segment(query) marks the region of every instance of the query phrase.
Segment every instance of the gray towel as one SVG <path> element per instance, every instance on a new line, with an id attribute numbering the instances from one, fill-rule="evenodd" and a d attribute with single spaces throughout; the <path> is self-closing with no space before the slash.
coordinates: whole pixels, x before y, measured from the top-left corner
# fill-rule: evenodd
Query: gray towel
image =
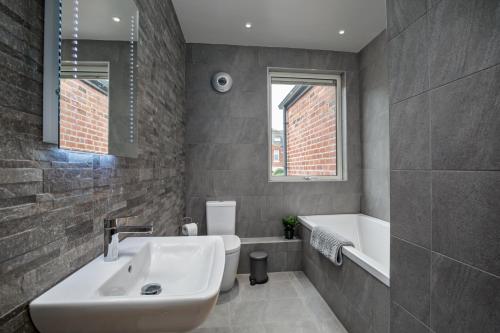
<path id="1" fill-rule="evenodd" d="M 314 227 L 312 231 L 311 236 L 310 242 L 313 248 L 317 250 L 325 256 L 337 266 L 342 266 L 342 250 L 341 252 L 343 246 L 355 246 L 352 242 L 333 232 L 331 229 L 319 226 L 320 227 Z"/>

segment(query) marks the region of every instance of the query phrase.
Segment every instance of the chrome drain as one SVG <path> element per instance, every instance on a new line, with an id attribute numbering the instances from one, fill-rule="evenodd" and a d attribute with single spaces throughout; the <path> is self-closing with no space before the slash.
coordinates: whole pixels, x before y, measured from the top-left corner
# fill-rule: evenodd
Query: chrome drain
<path id="1" fill-rule="evenodd" d="M 161 293 L 162 289 L 160 284 L 156 283 L 151 283 L 144 285 L 141 289 L 141 294 L 144 295 L 158 295 Z"/>

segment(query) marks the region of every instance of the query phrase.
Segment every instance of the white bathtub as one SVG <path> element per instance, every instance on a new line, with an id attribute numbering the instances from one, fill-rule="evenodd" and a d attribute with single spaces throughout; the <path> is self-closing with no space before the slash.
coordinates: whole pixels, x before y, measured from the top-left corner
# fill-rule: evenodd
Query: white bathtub
<path id="1" fill-rule="evenodd" d="M 354 247 L 351 246 L 343 247 L 343 254 L 367 271 L 387 286 L 390 286 L 390 223 L 376 218 L 361 214 L 339 214 L 337 215 L 323 215 L 299 216 L 299 219 L 303 226 L 311 230 L 316 226 L 322 226 L 330 228 L 336 233 L 350 240 L 354 243 Z"/>

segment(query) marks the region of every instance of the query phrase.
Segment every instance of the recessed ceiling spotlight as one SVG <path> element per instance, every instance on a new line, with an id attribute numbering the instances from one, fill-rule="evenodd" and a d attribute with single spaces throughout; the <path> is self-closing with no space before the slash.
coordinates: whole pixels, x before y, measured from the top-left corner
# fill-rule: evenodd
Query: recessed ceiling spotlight
<path id="1" fill-rule="evenodd" d="M 339 30 L 338 34 L 339 33 L 341 35 L 345 34 L 345 30 Z"/>
<path id="2" fill-rule="evenodd" d="M 249 29 L 252 28 L 252 23 L 251 22 L 247 22 L 246 24 L 245 22 L 245 28 Z"/>
<path id="3" fill-rule="evenodd" d="M 115 16 L 116 17 L 112 17 L 112 20 L 117 23 L 121 21 L 121 19 L 120 18 Z"/>

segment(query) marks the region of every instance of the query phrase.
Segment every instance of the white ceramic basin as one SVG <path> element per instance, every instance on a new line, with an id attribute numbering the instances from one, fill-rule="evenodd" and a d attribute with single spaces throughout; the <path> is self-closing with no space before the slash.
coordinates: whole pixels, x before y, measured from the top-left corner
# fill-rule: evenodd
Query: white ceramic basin
<path id="1" fill-rule="evenodd" d="M 106 263 L 101 255 L 30 303 L 30 313 L 34 324 L 41 333 L 116 332 L 122 333 L 161 332 L 184 332 L 195 328 L 204 321 L 216 303 L 224 269 L 225 253 L 222 238 L 215 236 L 200 236 L 196 237 L 129 237 L 119 244 L 119 260 Z M 157 295 L 141 295 L 141 288 L 148 283 L 156 283 L 161 285 L 162 291 Z"/>

